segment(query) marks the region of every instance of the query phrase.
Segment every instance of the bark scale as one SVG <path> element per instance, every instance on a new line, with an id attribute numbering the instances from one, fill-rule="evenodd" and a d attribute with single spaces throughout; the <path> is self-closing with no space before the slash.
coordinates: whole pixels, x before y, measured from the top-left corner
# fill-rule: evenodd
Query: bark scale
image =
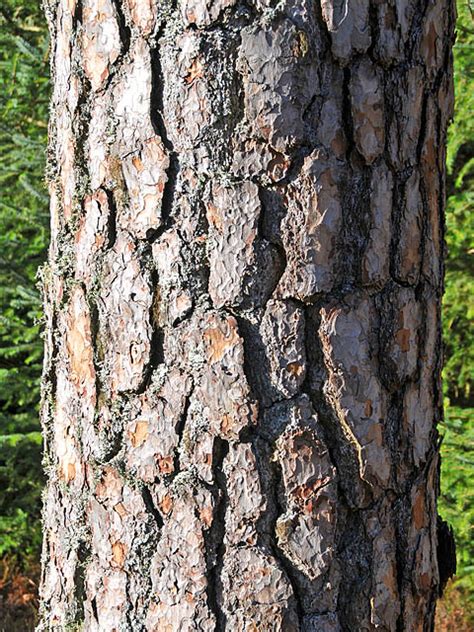
<path id="1" fill-rule="evenodd" d="M 49 173 L 52 232 L 49 265 L 43 271 L 47 328 L 42 412 L 49 480 L 45 494 L 41 630 L 134 631 L 282 630 L 311 632 L 431 630 L 441 580 L 437 556 L 436 507 L 439 467 L 436 425 L 442 414 L 440 316 L 442 283 L 445 134 L 452 107 L 453 1 L 402 0 L 378 2 L 193 0 L 160 3 L 153 0 L 47 0 L 46 10 L 51 29 L 53 78 Z"/>

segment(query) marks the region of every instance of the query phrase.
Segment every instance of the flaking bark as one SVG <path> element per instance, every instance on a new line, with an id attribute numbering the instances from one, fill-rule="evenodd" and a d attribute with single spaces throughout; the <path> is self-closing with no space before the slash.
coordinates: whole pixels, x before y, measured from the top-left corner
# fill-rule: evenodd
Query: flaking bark
<path id="1" fill-rule="evenodd" d="M 250 631 L 353 632 L 357 630 L 430 631 L 447 562 L 436 555 L 451 548 L 437 537 L 436 501 L 439 477 L 437 424 L 441 416 L 440 302 L 443 286 L 443 225 L 446 127 L 452 110 L 452 47 L 455 15 L 453 0 L 350 1 L 182 0 L 45 0 L 52 39 L 53 89 L 50 126 L 49 173 L 52 236 L 48 266 L 44 270 L 46 341 L 42 413 L 48 483 L 45 492 L 40 631 Z"/>

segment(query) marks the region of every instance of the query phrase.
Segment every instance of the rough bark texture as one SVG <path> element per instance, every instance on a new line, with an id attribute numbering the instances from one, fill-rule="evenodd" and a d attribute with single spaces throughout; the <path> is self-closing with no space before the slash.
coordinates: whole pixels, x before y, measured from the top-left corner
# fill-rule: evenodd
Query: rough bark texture
<path id="1" fill-rule="evenodd" d="M 430 631 L 440 584 L 436 511 L 439 465 L 436 425 L 441 415 L 440 303 L 443 268 L 444 143 L 452 102 L 451 50 L 454 25 L 453 0 L 330 1 L 272 0 L 46 0 L 52 38 L 53 91 L 49 171 L 52 235 L 49 266 L 44 270 L 46 337 L 43 419 L 49 480 L 45 494 L 41 630 L 138 631 Z"/>

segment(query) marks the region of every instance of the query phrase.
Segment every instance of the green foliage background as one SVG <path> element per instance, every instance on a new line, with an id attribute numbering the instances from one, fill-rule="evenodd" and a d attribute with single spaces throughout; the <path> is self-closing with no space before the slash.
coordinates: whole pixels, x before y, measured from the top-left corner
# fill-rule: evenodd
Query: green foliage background
<path id="1" fill-rule="evenodd" d="M 41 457 L 41 435 L 39 431 L 38 409 L 42 354 L 42 342 L 40 333 L 41 301 L 35 281 L 38 266 L 45 260 L 48 238 L 48 197 L 43 183 L 49 95 L 48 37 L 40 3 L 32 0 L 2 0 L 0 13 L 0 308 L 0 554 L 16 558 L 20 566 L 25 566 L 38 555 L 41 539 L 40 517 L 42 480 Z"/>
<path id="2" fill-rule="evenodd" d="M 0 556 L 12 557 L 25 571 L 30 560 L 38 556 L 41 538 L 40 515 L 42 479 L 38 408 L 42 350 L 40 296 L 35 284 L 36 271 L 46 256 L 48 233 L 48 200 L 43 181 L 45 162 L 49 80 L 47 31 L 39 3 L 29 0 L 2 0 L 0 15 L 0 198 Z M 454 527 L 458 548 L 458 584 L 468 600 L 474 600 L 474 501 L 474 431 L 472 422 L 474 407 L 474 300 L 473 296 L 474 212 L 474 20 L 467 0 L 458 2 L 458 35 L 455 50 L 456 114 L 449 134 L 447 231 L 448 255 L 444 304 L 446 418 L 440 430 L 444 438 L 442 446 L 442 482 L 440 512 Z"/>
<path id="3" fill-rule="evenodd" d="M 456 584 L 465 596 L 473 626 L 474 622 L 474 382 L 474 6 L 466 0 L 458 0 L 457 8 L 458 12 L 457 37 L 455 48 L 455 115 L 449 131 L 448 150 L 448 192 L 446 226 L 446 238 L 448 249 L 443 307 L 444 344 L 445 362 L 444 370 L 445 418 L 440 430 L 443 440 L 442 446 L 441 493 L 439 505 L 440 514 L 453 526 L 456 540 L 458 569 Z"/>

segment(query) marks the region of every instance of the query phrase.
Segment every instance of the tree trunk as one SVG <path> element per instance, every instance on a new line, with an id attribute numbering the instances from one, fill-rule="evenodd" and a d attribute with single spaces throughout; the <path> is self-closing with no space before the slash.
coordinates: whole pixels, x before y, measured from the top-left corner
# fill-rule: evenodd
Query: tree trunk
<path id="1" fill-rule="evenodd" d="M 49 265 L 45 269 L 46 354 L 43 385 L 43 419 L 49 480 L 45 493 L 41 630 L 128 631 L 432 631 L 435 605 L 443 578 L 439 567 L 436 504 L 439 476 L 437 423 L 442 416 L 440 314 L 442 288 L 445 136 L 452 105 L 451 50 L 454 26 L 453 0 L 332 1 L 182 0 L 178 3 L 141 0 L 48 0 L 46 8 L 52 35 L 53 90 L 49 155 L 52 231 Z"/>

